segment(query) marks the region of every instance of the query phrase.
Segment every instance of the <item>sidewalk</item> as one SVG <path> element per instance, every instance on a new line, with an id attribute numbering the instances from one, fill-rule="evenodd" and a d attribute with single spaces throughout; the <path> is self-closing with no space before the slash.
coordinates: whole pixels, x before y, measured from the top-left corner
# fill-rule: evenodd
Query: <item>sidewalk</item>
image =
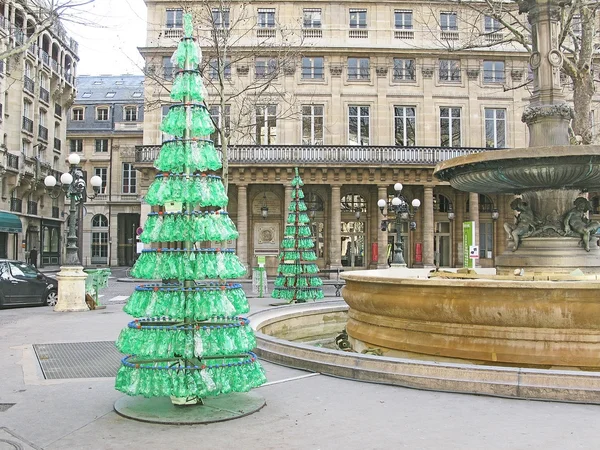
<path id="1" fill-rule="evenodd" d="M 76 313 L 58 313 L 47 307 L 0 310 L 0 449 L 116 449 L 177 448 L 184 449 L 211 448 L 255 450 L 354 450 L 389 449 L 432 450 L 477 449 L 488 450 L 597 448 L 598 437 L 593 417 L 598 415 L 598 406 L 513 400 L 407 389 L 334 378 L 279 366 L 263 361 L 269 383 L 254 391 L 265 397 L 267 404 L 260 412 L 232 421 L 200 426 L 169 426 L 153 425 L 122 418 L 113 411 L 113 402 L 124 394 L 114 390 L 114 379 L 111 375 L 95 378 L 75 378 L 75 373 L 88 366 L 106 372 L 106 364 L 118 364 L 118 357 L 108 360 L 106 355 L 93 351 L 101 344 L 109 348 L 131 318 L 122 311 L 123 305 L 108 305 L 105 310 Z M 90 345 L 89 351 L 67 353 L 68 365 L 47 370 L 46 377 L 61 376 L 46 380 L 37 356 L 43 361 L 45 357 L 39 344 Z M 251 312 L 269 308 L 271 298 L 251 298 Z M 36 356 L 34 344 L 40 353 Z"/>

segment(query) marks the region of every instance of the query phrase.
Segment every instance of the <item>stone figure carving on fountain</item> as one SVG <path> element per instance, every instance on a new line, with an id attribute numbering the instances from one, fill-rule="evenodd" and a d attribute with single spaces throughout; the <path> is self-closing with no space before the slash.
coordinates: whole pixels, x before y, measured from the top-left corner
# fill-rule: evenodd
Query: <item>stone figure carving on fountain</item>
<path id="1" fill-rule="evenodd" d="M 589 243 L 591 233 L 596 231 L 600 226 L 600 222 L 591 220 L 587 217 L 587 213 L 592 209 L 590 203 L 585 197 L 577 197 L 574 202 L 574 207 L 565 214 L 563 222 L 566 235 L 578 234 L 581 238 L 584 247 L 587 252 L 591 251 Z"/>
<path id="2" fill-rule="evenodd" d="M 533 233 L 539 223 L 530 207 L 528 203 L 521 198 L 516 198 L 510 203 L 511 208 L 516 211 L 515 222 L 514 224 L 505 223 L 504 227 L 509 236 L 509 238 L 513 243 L 512 250 L 513 252 L 517 250 L 523 237 L 527 237 Z"/>

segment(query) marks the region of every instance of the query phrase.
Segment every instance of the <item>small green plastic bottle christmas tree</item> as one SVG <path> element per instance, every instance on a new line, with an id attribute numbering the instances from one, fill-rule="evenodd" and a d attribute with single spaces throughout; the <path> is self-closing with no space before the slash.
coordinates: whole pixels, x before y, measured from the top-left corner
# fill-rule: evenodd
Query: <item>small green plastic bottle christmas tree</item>
<path id="1" fill-rule="evenodd" d="M 303 184 L 296 167 L 294 179 L 292 181 L 292 200 L 289 207 L 288 217 L 279 257 L 278 275 L 272 294 L 272 298 L 286 300 L 290 303 L 313 301 L 323 298 L 322 281 L 318 275 L 319 270 L 316 262 L 317 256 L 314 250 L 315 244 L 311 235 L 310 220 L 308 216 L 302 188 Z"/>
<path id="2" fill-rule="evenodd" d="M 221 242 L 238 238 L 237 230 L 225 210 L 228 200 L 221 177 L 216 174 L 222 167 L 221 157 L 207 137 L 215 130 L 210 116 L 203 104 L 203 85 L 198 67 L 201 58 L 199 49 L 192 36 L 192 16 L 184 15 L 184 35 L 173 58 L 181 69 L 176 75 L 170 97 L 178 103 L 172 105 L 160 128 L 176 138 L 164 142 L 155 165 L 160 172 L 149 188 L 145 201 L 159 210 L 149 214 L 140 239 L 154 246 L 142 252 L 132 271 L 134 277 L 146 279 L 163 279 L 162 283 L 138 286 L 123 310 L 135 318 L 121 333 L 116 343 L 119 350 L 125 354 L 115 382 L 116 389 L 133 396 L 170 397 L 175 404 L 201 404 L 201 398 L 236 392 L 245 392 L 264 383 L 266 377 L 252 350 L 255 346 L 254 334 L 243 315 L 249 311 L 248 302 L 240 284 L 226 282 L 226 279 L 242 277 L 247 271 L 239 261 L 233 249 L 211 247 L 210 242 Z M 165 204 L 181 205 L 175 211 L 165 212 Z"/>

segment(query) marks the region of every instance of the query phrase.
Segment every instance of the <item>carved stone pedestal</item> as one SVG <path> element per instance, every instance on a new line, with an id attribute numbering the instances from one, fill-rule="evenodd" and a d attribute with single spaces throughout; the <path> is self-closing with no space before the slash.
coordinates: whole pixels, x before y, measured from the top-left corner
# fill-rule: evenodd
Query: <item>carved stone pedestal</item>
<path id="1" fill-rule="evenodd" d="M 58 300 L 53 311 L 62 312 L 89 311 L 89 309 L 85 301 L 85 282 L 87 275 L 83 270 L 83 266 L 62 266 L 56 277 L 58 281 Z"/>
<path id="2" fill-rule="evenodd" d="M 585 274 L 600 274 L 600 248 L 597 244 L 598 238 L 593 235 L 590 239 L 590 252 L 585 251 L 580 242 L 580 237 L 531 237 L 523 239 L 517 251 L 512 252 L 510 248 L 501 255 L 496 257 L 496 267 L 498 275 L 512 275 L 515 269 L 523 268 L 528 272 L 569 273 L 579 268 Z"/>

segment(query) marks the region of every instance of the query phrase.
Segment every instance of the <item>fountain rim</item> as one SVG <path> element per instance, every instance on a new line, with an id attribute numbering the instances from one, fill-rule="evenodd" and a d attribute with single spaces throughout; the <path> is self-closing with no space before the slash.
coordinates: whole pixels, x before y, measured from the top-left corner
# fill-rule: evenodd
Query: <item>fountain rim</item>
<path id="1" fill-rule="evenodd" d="M 257 342 L 257 352 L 260 358 L 276 364 L 336 377 L 416 389 L 443 392 L 482 395 L 505 398 L 596 404 L 600 404 L 600 372 L 481 365 L 431 361 L 361 354 L 316 347 L 275 337 L 261 332 L 262 328 L 276 321 L 314 313 L 340 312 L 350 308 L 343 300 L 336 300 L 282 306 L 264 309 L 248 316 L 255 331 Z"/>
<path id="2" fill-rule="evenodd" d="M 500 161 L 505 163 L 512 160 L 525 160 L 523 159 L 539 160 L 555 158 L 567 158 L 567 159 L 590 156 L 591 157 L 600 157 L 600 145 L 566 145 L 564 146 L 550 146 L 517 148 L 497 150 L 492 148 L 487 151 L 460 156 L 443 161 L 437 164 L 433 172 L 434 176 L 442 181 L 450 181 L 455 171 L 469 167 L 475 167 L 482 164 L 487 164 Z"/>

